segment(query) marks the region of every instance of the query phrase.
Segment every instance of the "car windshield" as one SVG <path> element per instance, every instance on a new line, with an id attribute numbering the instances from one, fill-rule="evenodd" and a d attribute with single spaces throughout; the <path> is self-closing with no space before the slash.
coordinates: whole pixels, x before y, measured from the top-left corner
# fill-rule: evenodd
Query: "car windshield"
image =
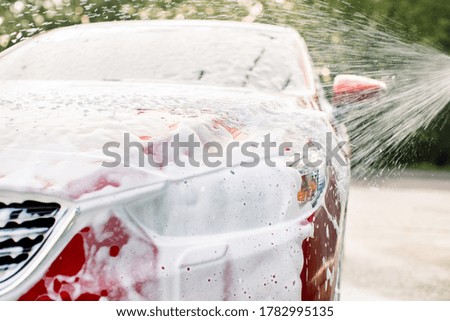
<path id="1" fill-rule="evenodd" d="M 159 25 L 154 23 L 112 23 L 62 29 L 50 32 L 20 45 L 0 58 L 0 79 L 21 80 L 140 80 L 199 83 L 221 86 L 246 87 L 273 91 L 292 90 L 299 91 L 305 88 L 304 76 L 301 66 L 301 42 L 287 29 L 256 28 L 221 25 L 212 27 L 207 25 L 181 26 Z"/>

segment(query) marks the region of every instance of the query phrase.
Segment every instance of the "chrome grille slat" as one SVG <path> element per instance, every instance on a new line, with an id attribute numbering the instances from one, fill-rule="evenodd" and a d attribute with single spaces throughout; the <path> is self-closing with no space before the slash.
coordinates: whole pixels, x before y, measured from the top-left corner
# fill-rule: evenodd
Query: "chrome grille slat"
<path id="1" fill-rule="evenodd" d="M 7 238 L 28 237 L 35 235 L 36 236 L 46 232 L 49 228 L 45 228 L 29 229 L 26 228 L 22 229 L 8 229 L 0 230 L 0 241 Z"/>
<path id="2" fill-rule="evenodd" d="M 11 222 L 23 222 L 23 221 L 35 218 L 47 218 L 54 217 L 58 211 L 54 211 L 48 214 L 40 214 L 42 215 L 37 214 L 29 213 L 26 211 L 21 210 L 17 210 L 12 213 L 8 213 L 8 217 L 3 218 L 0 214 L 0 227 L 5 225 L 6 223 Z M 0 212 L 2 211 L 1 209 Z"/>
<path id="3" fill-rule="evenodd" d="M 13 256 L 11 255 L 16 255 L 22 253 L 27 253 L 32 249 L 30 248 L 25 249 L 21 247 L 10 247 L 8 248 L 0 248 L 0 256 L 8 255 Z"/>

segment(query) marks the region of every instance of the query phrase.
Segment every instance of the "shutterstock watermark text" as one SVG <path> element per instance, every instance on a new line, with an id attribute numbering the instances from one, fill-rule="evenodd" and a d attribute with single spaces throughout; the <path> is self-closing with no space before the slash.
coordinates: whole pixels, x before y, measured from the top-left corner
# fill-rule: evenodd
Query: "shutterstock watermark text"
<path id="1" fill-rule="evenodd" d="M 238 161 L 242 167 L 254 167 L 263 162 L 270 167 L 278 166 L 274 158 L 288 157 L 288 166 L 301 161 L 305 166 L 316 167 L 325 163 L 328 167 L 334 161 L 343 166 L 347 166 L 347 160 L 344 156 L 343 148 L 347 142 L 333 140 L 333 133 L 327 132 L 321 142 L 309 140 L 295 150 L 293 142 L 285 141 L 280 143 L 272 139 L 270 134 L 264 135 L 262 141 L 233 141 L 225 143 L 217 141 L 209 141 L 203 144 L 192 134 L 183 137 L 179 134 L 175 134 L 170 139 L 163 141 L 152 141 L 144 142 L 131 140 L 131 136 L 128 132 L 124 134 L 122 143 L 111 141 L 104 144 L 102 150 L 104 155 L 110 159 L 102 161 L 102 166 L 107 168 L 122 166 L 126 167 L 135 166 L 144 167 L 148 166 L 157 167 L 164 167 L 172 163 L 177 166 L 182 167 L 190 166 L 195 167 L 204 166 L 214 168 L 223 166 L 232 167 Z"/>

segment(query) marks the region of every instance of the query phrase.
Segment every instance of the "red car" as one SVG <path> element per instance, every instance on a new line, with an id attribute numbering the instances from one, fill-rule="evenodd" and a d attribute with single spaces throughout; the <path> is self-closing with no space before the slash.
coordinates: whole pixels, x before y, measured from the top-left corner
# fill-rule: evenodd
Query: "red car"
<path id="1" fill-rule="evenodd" d="M 345 141 L 345 131 L 333 124 L 333 108 L 324 97 L 303 40 L 293 29 L 268 25 L 204 21 L 157 21 L 100 23 L 63 28 L 39 35 L 14 46 L 0 54 L 0 125 L 0 298 L 26 300 L 328 300 L 338 298 L 342 240 L 349 181 L 348 151 L 346 145 L 328 160 L 325 145 Z M 163 148 L 177 139 L 189 139 L 198 147 L 193 152 L 182 146 L 178 155 Z M 345 84 L 350 82 L 350 89 L 360 94 L 362 89 L 351 85 L 352 78 L 340 77 L 337 94 L 348 93 Z M 220 159 L 219 150 L 227 160 L 219 164 L 204 157 L 206 153 Z M 268 154 L 263 139 L 271 138 Z"/>

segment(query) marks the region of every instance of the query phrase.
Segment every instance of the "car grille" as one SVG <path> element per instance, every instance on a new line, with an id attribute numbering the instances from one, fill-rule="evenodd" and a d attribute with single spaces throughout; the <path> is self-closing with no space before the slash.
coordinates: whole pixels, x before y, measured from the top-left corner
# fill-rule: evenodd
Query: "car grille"
<path id="1" fill-rule="evenodd" d="M 22 203 L 17 203 L 5 204 L 0 202 L 0 283 L 6 281 L 20 271 L 31 259 L 39 250 L 50 234 L 54 226 L 61 208 L 60 204 L 54 203 L 45 203 L 34 201 L 26 201 Z"/>

